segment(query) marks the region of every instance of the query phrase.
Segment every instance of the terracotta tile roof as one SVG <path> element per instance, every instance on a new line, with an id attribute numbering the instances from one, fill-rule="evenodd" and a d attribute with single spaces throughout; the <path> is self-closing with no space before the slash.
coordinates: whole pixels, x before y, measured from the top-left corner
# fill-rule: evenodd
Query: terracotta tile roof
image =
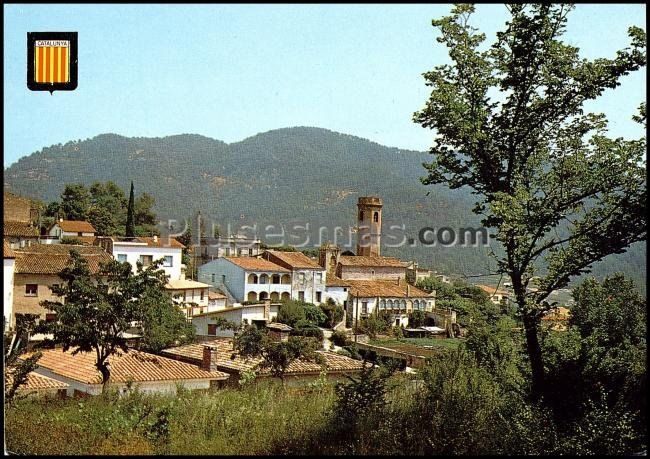
<path id="1" fill-rule="evenodd" d="M 228 297 L 227 296 L 217 291 L 209 291 L 208 294 L 208 299 L 211 300 L 221 299 L 225 299 Z"/>
<path id="2" fill-rule="evenodd" d="M 395 280 L 346 280 L 350 285 L 350 293 L 355 296 L 367 298 L 376 297 L 394 297 L 403 298 L 414 297 L 416 298 L 431 297 L 432 295 L 411 285 L 409 285 L 403 280 L 401 280 L 399 286 Z"/>
<path id="3" fill-rule="evenodd" d="M 228 261 L 242 268 L 247 271 L 261 271 L 284 272 L 291 272 L 285 268 L 267 260 L 261 258 L 251 257 L 223 257 Z"/>
<path id="4" fill-rule="evenodd" d="M 14 258 L 15 258 L 15 253 L 8 242 L 5 240 L 3 240 L 3 258 L 7 259 Z"/>
<path id="5" fill-rule="evenodd" d="M 156 237 L 155 241 L 153 237 L 144 237 L 141 236 L 137 237 L 130 238 L 120 237 L 109 237 L 113 240 L 113 244 L 128 243 L 144 243 L 151 247 L 159 247 L 164 248 L 168 247 L 177 248 L 185 248 L 185 246 L 174 238 L 168 236 L 164 236 Z"/>
<path id="6" fill-rule="evenodd" d="M 487 293 L 491 296 L 496 295 L 508 295 L 510 294 L 506 291 L 502 290 L 497 290 L 496 287 L 483 285 L 474 285 Z"/>
<path id="7" fill-rule="evenodd" d="M 31 209 L 37 208 L 37 203 L 28 198 L 22 197 L 5 190 L 3 194 L 3 219 L 8 220 L 24 222 L 31 222 Z"/>
<path id="8" fill-rule="evenodd" d="M 100 247 L 94 246 L 86 246 L 62 244 L 38 244 L 20 249 L 15 249 L 16 258 L 15 273 L 20 274 L 57 274 L 64 268 L 70 265 L 70 258 L 69 253 L 71 249 L 77 250 L 88 261 L 88 265 L 92 273 L 98 273 L 101 263 L 107 263 L 113 258 Z"/>
<path id="9" fill-rule="evenodd" d="M 326 287 L 349 287 L 350 285 L 349 283 L 332 274 L 327 274 L 326 281 Z"/>
<path id="10" fill-rule="evenodd" d="M 95 233 L 96 231 L 94 227 L 89 222 L 85 221 L 65 220 L 56 222 L 51 226 L 57 225 L 65 232 L 78 232 Z"/>
<path id="11" fill-rule="evenodd" d="M 18 392 L 35 391 L 51 389 L 66 389 L 70 386 L 68 384 L 43 375 L 38 374 L 34 372 L 29 372 L 26 383 L 18 388 Z M 12 375 L 7 375 L 6 385 L 11 384 L 12 379 Z"/>
<path id="12" fill-rule="evenodd" d="M 31 226 L 29 222 L 9 221 L 3 221 L 3 235 L 6 237 L 30 237 L 37 238 L 39 235 L 38 228 Z"/>
<path id="13" fill-rule="evenodd" d="M 290 252 L 267 250 L 269 251 L 264 252 L 263 257 L 268 260 L 290 269 L 312 269 L 325 270 L 317 262 L 311 259 L 301 252 Z"/>
<path id="14" fill-rule="evenodd" d="M 340 256 L 339 263 L 343 266 L 351 266 L 374 267 L 398 267 L 402 268 L 406 265 L 398 259 L 393 257 L 373 256 Z"/>
<path id="15" fill-rule="evenodd" d="M 165 349 L 161 354 L 174 358 L 200 365 L 203 354 L 203 344 L 217 345 L 217 367 L 225 371 L 238 372 L 255 369 L 260 376 L 269 376 L 271 372 L 267 369 L 259 370 L 258 365 L 262 362 L 262 358 L 253 358 L 243 359 L 233 349 L 232 338 L 218 338 L 198 344 L 193 344 Z M 363 367 L 363 362 L 328 351 L 317 351 L 324 357 L 328 373 L 336 373 L 359 372 Z M 290 364 L 285 374 L 286 376 L 310 374 L 319 374 L 322 369 L 319 363 L 296 360 Z"/>
<path id="16" fill-rule="evenodd" d="M 200 379 L 223 380 L 228 378 L 228 374 L 219 371 L 209 372 L 193 365 L 165 357 L 131 349 L 127 352 L 114 355 L 109 358 L 111 369 L 111 382 L 117 383 L 163 381 L 174 381 Z M 45 368 L 60 376 L 86 384 L 101 384 L 101 374 L 95 367 L 96 356 L 94 352 L 83 352 L 73 355 L 71 350 L 65 352 L 61 349 L 46 349 L 41 351 L 43 356 L 38 360 L 38 366 Z"/>
<path id="17" fill-rule="evenodd" d="M 207 288 L 211 287 L 211 285 L 187 279 L 183 279 L 179 280 L 175 279 L 173 280 L 169 280 L 165 286 L 166 289 L 174 290 L 177 289 L 196 289 Z"/>
<path id="18" fill-rule="evenodd" d="M 272 322 L 274 323 L 268 323 L 265 327 L 274 330 L 288 332 L 294 329 L 290 326 L 282 323 Z"/>

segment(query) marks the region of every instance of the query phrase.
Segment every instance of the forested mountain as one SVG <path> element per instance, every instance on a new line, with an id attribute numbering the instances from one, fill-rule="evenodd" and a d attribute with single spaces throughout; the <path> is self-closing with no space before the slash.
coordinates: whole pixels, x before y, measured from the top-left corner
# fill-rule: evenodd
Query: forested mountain
<path id="1" fill-rule="evenodd" d="M 191 218 L 199 210 L 205 222 L 216 222 L 224 234 L 229 223 L 234 230 L 244 225 L 256 225 L 260 231 L 267 225 L 278 225 L 270 232 L 277 235 L 280 225 L 296 237 L 285 240 L 287 244 L 300 244 L 309 232 L 310 244 L 305 249 L 318 244 L 319 228 L 325 227 L 323 240 L 334 240 L 333 231 L 337 226 L 345 229 L 343 236 L 337 236 L 340 244 L 347 244 L 347 228 L 355 225 L 357 197 L 369 195 L 380 195 L 384 202 L 384 244 L 392 242 L 388 236 L 390 225 L 404 225 L 406 232 L 392 231 L 395 236 L 416 239 L 416 247 L 383 247 L 383 254 L 418 260 L 419 264 L 442 272 L 471 275 L 488 273 L 495 266 L 487 248 L 461 247 L 423 247 L 417 242 L 419 230 L 424 227 L 449 227 L 455 229 L 479 226 L 479 218 L 471 212 L 473 197 L 468 190 L 450 190 L 443 186 L 424 187 L 418 179 L 425 174 L 421 163 L 431 159 L 426 153 L 386 147 L 365 139 L 317 128 L 296 127 L 269 131 L 231 144 L 198 135 L 185 134 L 160 138 L 126 137 L 110 134 L 48 147 L 23 158 L 4 171 L 5 190 L 46 201 L 58 200 L 66 183 L 91 184 L 96 181 L 113 181 L 123 189 L 128 189 L 132 180 L 137 193 L 148 192 L 156 199 L 154 210 L 162 220 Z M 622 270 L 645 290 L 645 243 L 635 245 L 626 253 L 609 257 L 595 266 L 594 274 L 600 275 Z M 309 230 L 291 230 L 292 226 L 309 224 Z M 279 242 L 277 238 L 270 238 L 269 243 Z"/>

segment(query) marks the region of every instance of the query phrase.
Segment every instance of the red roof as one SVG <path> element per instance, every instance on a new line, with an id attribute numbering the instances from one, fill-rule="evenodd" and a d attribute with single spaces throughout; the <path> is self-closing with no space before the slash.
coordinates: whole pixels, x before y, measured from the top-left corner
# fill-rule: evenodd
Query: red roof
<path id="1" fill-rule="evenodd" d="M 398 259 L 393 257 L 373 256 L 340 256 L 339 263 L 343 266 L 352 266 L 375 267 L 398 267 L 402 268 L 406 265 Z"/>
<path id="2" fill-rule="evenodd" d="M 28 222 L 12 221 L 8 221 L 4 220 L 3 223 L 3 235 L 6 237 L 18 237 L 33 238 L 37 238 L 39 234 L 37 228 L 33 226 Z"/>
<path id="3" fill-rule="evenodd" d="M 64 220 L 53 223 L 58 226 L 65 232 L 73 232 L 77 233 L 80 232 L 91 233 L 95 233 L 96 231 L 90 222 L 84 221 Z"/>
<path id="4" fill-rule="evenodd" d="M 262 256 L 268 260 L 290 269 L 314 269 L 323 270 L 324 268 L 301 252 L 291 252 L 267 250 Z"/>
<path id="5" fill-rule="evenodd" d="M 270 261 L 261 258 L 251 257 L 223 257 L 228 261 L 242 268 L 247 271 L 261 271 L 284 272 L 289 272 L 289 270 Z"/>
<path id="6" fill-rule="evenodd" d="M 111 261 L 113 258 L 100 247 L 94 246 L 71 245 L 65 244 L 54 244 L 48 245 L 42 244 L 38 244 L 20 249 L 14 250 L 16 260 L 15 273 L 20 274 L 57 274 L 66 267 L 70 266 L 71 261 L 69 252 L 73 249 L 78 251 L 88 262 L 88 267 L 93 274 L 99 271 L 100 265 Z"/>
<path id="7" fill-rule="evenodd" d="M 15 253 L 11 248 L 10 244 L 5 240 L 3 240 L 3 258 L 8 259 L 16 258 L 15 257 Z"/>

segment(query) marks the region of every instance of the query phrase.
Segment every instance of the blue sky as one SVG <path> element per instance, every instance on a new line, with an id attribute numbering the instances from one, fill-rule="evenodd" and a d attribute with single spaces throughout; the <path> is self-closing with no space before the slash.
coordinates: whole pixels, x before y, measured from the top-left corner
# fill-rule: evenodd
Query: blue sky
<path id="1" fill-rule="evenodd" d="M 451 5 L 128 5 L 4 5 L 4 167 L 46 146 L 110 132 L 128 136 L 161 136 L 193 132 L 231 143 L 270 129 L 303 125 L 321 127 L 366 138 L 388 146 L 427 150 L 433 133 L 411 122 L 413 112 L 423 107 L 429 93 L 420 74 L 447 60 L 446 49 L 435 41 L 437 34 L 430 20 L 448 14 Z M 79 35 L 79 86 L 73 92 L 32 92 L 26 88 L 26 33 L 32 31 L 77 31 Z M 566 41 L 581 48 L 584 58 L 609 57 L 628 44 L 627 29 L 631 24 L 645 28 L 645 4 L 607 5 L 578 5 L 570 16 Z M 621 86 L 587 107 L 607 113 L 612 135 L 640 137 L 644 131 L 629 120 L 646 96 L 646 69 L 624 78 Z M 503 5 L 479 4 L 472 22 L 492 39 L 507 17 Z"/>

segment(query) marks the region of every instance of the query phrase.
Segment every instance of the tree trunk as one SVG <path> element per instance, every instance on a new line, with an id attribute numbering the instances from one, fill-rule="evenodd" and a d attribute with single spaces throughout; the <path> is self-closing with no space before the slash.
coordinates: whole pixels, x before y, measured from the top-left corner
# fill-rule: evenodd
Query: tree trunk
<path id="1" fill-rule="evenodd" d="M 102 362 L 97 362 L 96 366 L 102 375 L 102 393 L 105 393 L 107 389 L 109 383 L 110 377 L 110 370 L 107 363 Z"/>
<path id="2" fill-rule="evenodd" d="M 523 316 L 524 325 L 526 337 L 526 346 L 531 365 L 532 375 L 532 380 L 531 395 L 534 400 L 538 400 L 543 395 L 545 380 L 545 372 L 541 348 L 538 337 L 539 321 L 534 312 L 526 312 Z"/>

